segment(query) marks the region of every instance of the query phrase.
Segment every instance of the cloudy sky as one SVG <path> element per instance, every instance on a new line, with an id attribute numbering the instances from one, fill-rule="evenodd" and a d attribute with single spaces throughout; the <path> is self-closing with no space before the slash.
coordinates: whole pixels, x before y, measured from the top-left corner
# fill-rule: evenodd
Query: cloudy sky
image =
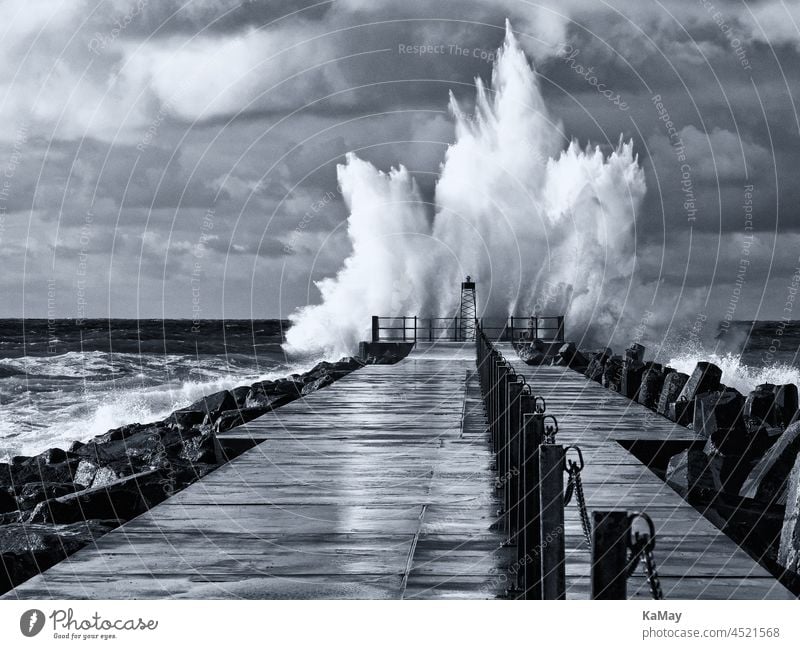
<path id="1" fill-rule="evenodd" d="M 404 163 L 430 198 L 444 152 L 455 136 L 446 101 L 451 90 L 468 108 L 476 75 L 487 79 L 508 18 L 539 73 L 547 105 L 563 121 L 566 135 L 611 149 L 621 135 L 632 140 L 646 172 L 647 196 L 635 223 L 638 277 L 672 299 L 693 299 L 694 308 L 719 320 L 735 298 L 736 319 L 781 317 L 800 251 L 800 4 L 787 1 L 694 0 L 419 0 L 252 0 L 4 0 L 0 44 L 0 317 L 285 317 L 296 307 L 319 300 L 313 281 L 334 274 L 347 254 L 346 211 L 337 188 L 336 167 L 351 150 L 383 169 Z"/>

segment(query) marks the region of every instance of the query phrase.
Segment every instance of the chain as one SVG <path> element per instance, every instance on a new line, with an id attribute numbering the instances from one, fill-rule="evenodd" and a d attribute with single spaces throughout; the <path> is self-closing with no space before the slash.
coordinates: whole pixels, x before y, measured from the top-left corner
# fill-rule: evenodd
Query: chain
<path id="1" fill-rule="evenodd" d="M 565 506 L 571 501 L 573 493 L 575 495 L 585 539 L 590 549 L 592 545 L 591 526 L 586 503 L 585 495 L 582 483 L 581 472 L 584 465 L 583 457 L 579 446 L 570 446 L 566 450 L 573 449 L 578 453 L 579 462 L 569 459 L 567 471 L 568 475 L 568 482 L 565 494 L 564 502 Z"/>
<path id="2" fill-rule="evenodd" d="M 631 577 L 641 561 L 643 566 L 643 571 L 649 587 L 652 600 L 664 600 L 663 592 L 653 553 L 655 545 L 655 533 L 652 521 L 646 514 L 640 513 L 632 516 L 631 520 L 642 518 L 647 522 L 650 532 L 646 534 L 635 533 L 629 541 L 631 553 L 628 563 L 627 576 Z"/>
<path id="3" fill-rule="evenodd" d="M 644 570 L 651 593 L 651 598 L 655 600 L 663 600 L 664 598 L 662 589 L 652 550 L 652 546 L 648 544 L 643 553 L 644 559 Z"/>

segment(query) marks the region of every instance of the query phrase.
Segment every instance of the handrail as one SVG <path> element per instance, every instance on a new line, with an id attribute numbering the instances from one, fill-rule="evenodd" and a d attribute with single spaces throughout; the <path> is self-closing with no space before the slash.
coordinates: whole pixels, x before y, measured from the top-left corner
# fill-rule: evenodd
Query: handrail
<path id="1" fill-rule="evenodd" d="M 387 341 L 461 341 L 464 336 L 463 320 L 457 316 L 449 317 L 427 317 L 400 315 L 396 316 L 372 316 L 372 342 Z M 504 320 L 487 318 L 476 319 L 476 323 L 486 333 L 491 334 L 491 338 L 498 341 L 512 341 L 541 340 L 545 342 L 557 343 L 565 341 L 565 323 L 563 314 L 555 316 L 510 316 Z"/>
<path id="2" fill-rule="evenodd" d="M 592 597 L 596 599 L 625 599 L 627 595 L 627 580 L 639 563 L 643 565 L 653 599 L 663 598 L 652 552 L 655 545 L 655 528 L 646 514 L 631 514 L 625 511 L 593 511 L 594 529 L 589 530 L 590 521 L 580 475 L 585 463 L 581 450 L 573 445 L 565 447 L 557 443 L 558 423 L 553 414 L 547 414 L 544 397 L 534 395 L 532 388 L 495 346 L 480 322 L 476 321 L 476 371 L 484 404 L 497 478 L 494 483 L 502 492 L 502 510 L 498 527 L 504 531 L 509 545 L 516 545 L 516 560 L 510 568 L 512 578 L 508 596 L 524 599 L 564 599 L 566 595 L 566 576 L 564 509 L 574 494 L 578 505 L 585 538 L 591 557 L 591 575 Z M 645 533 L 633 532 L 633 521 L 643 519 L 650 523 Z M 565 457 L 568 450 L 576 451 L 578 461 Z M 565 473 L 568 477 L 567 494 L 564 490 Z"/>

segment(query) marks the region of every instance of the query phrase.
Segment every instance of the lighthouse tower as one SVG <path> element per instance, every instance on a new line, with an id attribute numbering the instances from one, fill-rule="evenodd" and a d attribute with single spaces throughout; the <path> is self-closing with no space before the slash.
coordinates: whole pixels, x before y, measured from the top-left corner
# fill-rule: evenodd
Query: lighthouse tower
<path id="1" fill-rule="evenodd" d="M 461 298 L 459 316 L 460 329 L 459 334 L 460 341 L 470 341 L 475 340 L 475 321 L 477 314 L 475 284 L 468 275 L 465 280 L 461 285 Z"/>

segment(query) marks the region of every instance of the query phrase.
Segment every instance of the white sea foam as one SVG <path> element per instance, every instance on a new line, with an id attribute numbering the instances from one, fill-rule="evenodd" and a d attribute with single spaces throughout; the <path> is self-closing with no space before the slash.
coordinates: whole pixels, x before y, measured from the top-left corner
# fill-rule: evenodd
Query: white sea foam
<path id="1" fill-rule="evenodd" d="M 691 374 L 699 360 L 708 361 L 718 366 L 722 371 L 722 381 L 725 385 L 735 388 L 745 395 L 760 384 L 769 383 L 776 385 L 793 383 L 800 384 L 800 369 L 791 365 L 783 363 L 778 363 L 757 367 L 750 366 L 742 363 L 739 355 L 732 353 L 719 354 L 713 353 L 699 354 L 691 352 L 676 355 L 667 361 L 668 365 L 683 373 Z"/>
<path id="2" fill-rule="evenodd" d="M 305 307 L 293 315 L 285 349 L 296 354 L 314 353 L 334 357 L 352 352 L 357 341 L 366 337 L 371 315 L 449 316 L 458 305 L 457 283 L 468 273 L 477 278 L 480 316 L 505 318 L 509 313 L 566 314 L 572 331 L 585 332 L 593 328 L 612 336 L 622 319 L 626 304 L 641 301 L 639 294 L 648 292 L 631 280 L 634 260 L 634 221 L 645 192 L 644 174 L 633 151 L 632 142 L 621 142 L 607 154 L 564 137 L 561 123 L 550 115 L 543 99 L 537 75 L 507 25 L 506 39 L 496 58 L 490 89 L 478 78 L 474 115 L 468 116 L 453 95 L 449 101 L 457 138 L 447 151 L 436 190 L 435 214 L 429 215 L 409 172 L 402 166 L 384 173 L 352 154 L 337 168 L 343 196 L 350 211 L 347 226 L 353 250 L 336 276 L 318 282 L 322 303 Z"/>

